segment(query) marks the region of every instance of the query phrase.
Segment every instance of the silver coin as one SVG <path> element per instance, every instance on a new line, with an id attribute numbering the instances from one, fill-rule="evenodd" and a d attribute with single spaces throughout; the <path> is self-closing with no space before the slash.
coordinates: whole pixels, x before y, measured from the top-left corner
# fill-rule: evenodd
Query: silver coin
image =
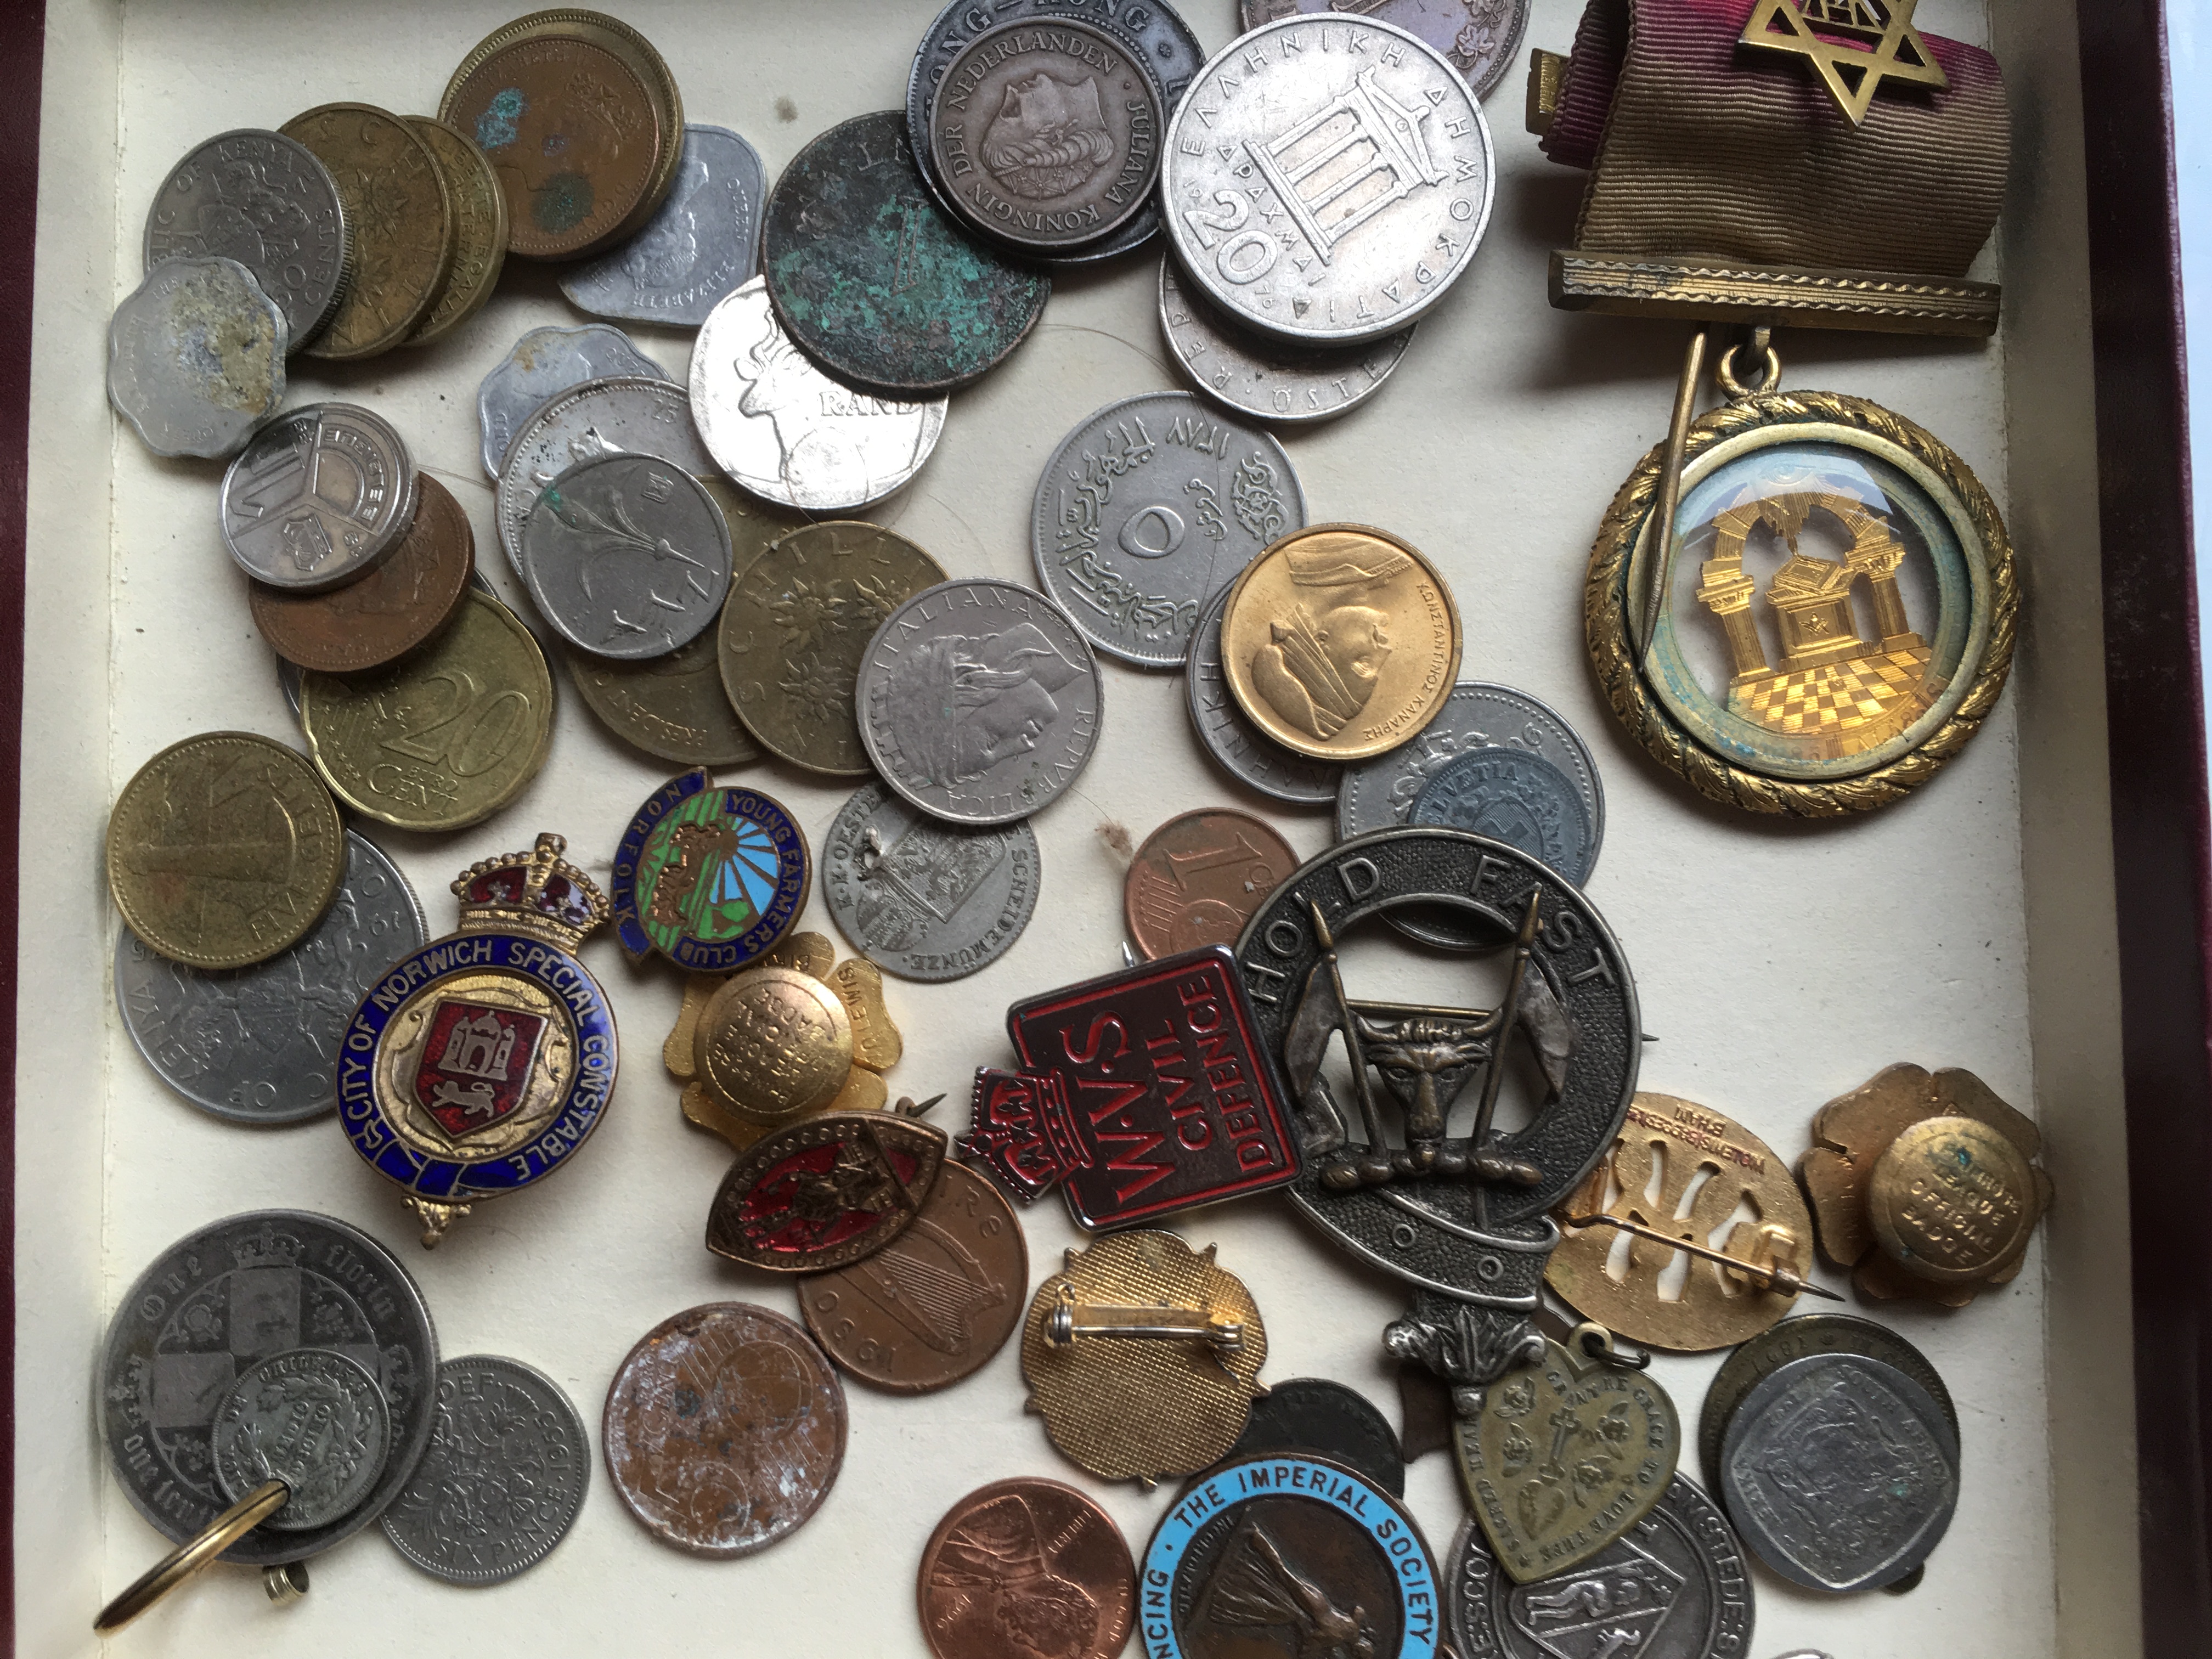
<path id="1" fill-rule="evenodd" d="M 284 315 L 291 351 L 312 342 L 341 303 L 354 272 L 351 239 L 336 183 L 323 163 L 301 143 L 276 131 L 237 129 L 204 141 L 177 163 L 156 192 L 145 228 L 143 254 L 146 271 L 171 258 L 222 257 L 244 265 Z"/>
<path id="2" fill-rule="evenodd" d="M 881 500 L 910 482 L 934 450 L 946 419 L 947 398 L 904 403 L 854 390 L 823 374 L 796 348 L 776 319 L 762 278 L 753 277 L 715 307 L 696 336 L 689 376 L 691 413 L 706 447 L 724 474 L 764 500 L 811 512 L 847 512 Z"/>
<path id="3" fill-rule="evenodd" d="M 268 1210 L 234 1216 L 192 1232 L 161 1254 L 120 1299 L 106 1335 L 94 1386 L 100 1421 L 112 1468 L 134 1508 L 162 1534 L 179 1543 L 202 1530 L 229 1504 L 215 1473 L 212 1433 L 217 1407 L 240 1373 L 262 1358 L 306 1346 L 334 1350 L 355 1360 L 377 1379 L 392 1416 L 392 1451 L 369 1497 L 345 1516 L 306 1533 L 254 1530 L 222 1558 L 252 1566 L 315 1556 L 374 1521 L 404 1484 L 432 1431 L 437 1355 L 434 1333 L 418 1289 L 397 1260 L 369 1236 L 333 1218 L 299 1211 Z"/>
<path id="4" fill-rule="evenodd" d="M 1237 329 L 1178 277 L 1172 253 L 1164 255 L 1160 266 L 1158 310 L 1164 335 L 1182 373 L 1200 391 L 1231 410 L 1265 420 L 1310 424 L 1344 414 L 1374 396 L 1401 361 L 1415 331 L 1410 327 L 1366 345 L 1302 352 Z"/>
<path id="5" fill-rule="evenodd" d="M 439 1368 L 434 1434 L 411 1478 L 380 1518 L 385 1535 L 407 1560 L 431 1576 L 459 1585 L 489 1585 L 513 1577 L 544 1559 L 563 1538 L 580 1511 L 589 1481 L 591 1456 L 585 1424 L 562 1389 L 545 1374 L 512 1358 L 477 1354 L 447 1361 Z"/>
<path id="6" fill-rule="evenodd" d="M 1528 11 L 1528 0 L 1355 0 L 1363 14 L 1407 29 L 1437 49 L 1461 71 L 1479 100 L 1486 100 L 1518 61 Z M 1296 14 L 1316 14 L 1353 9 L 1334 0 L 1241 0 L 1240 21 L 1246 30 Z"/>
<path id="7" fill-rule="evenodd" d="M 585 380 L 550 397 L 519 426 L 499 472 L 495 497 L 495 522 L 501 543 L 518 575 L 528 580 L 521 555 L 523 530 L 541 490 L 573 466 L 611 454 L 635 453 L 671 461 L 695 477 L 711 477 L 716 470 L 692 422 L 686 391 L 664 377 L 617 374 Z"/>
<path id="8" fill-rule="evenodd" d="M 372 1492 L 392 1450 L 389 1409 L 376 1380 L 362 1364 L 344 1354 L 319 1347 L 300 1347 L 261 1359 L 236 1378 L 216 1407 L 211 1432 L 216 1477 L 231 1502 L 239 1502 L 270 1480 L 282 1480 L 290 1490 L 284 1504 L 261 1524 L 284 1533 L 325 1528 L 350 1514 Z"/>
<path id="9" fill-rule="evenodd" d="M 831 824 L 819 853 L 824 899 L 839 930 L 854 947 L 889 973 L 908 980 L 938 982 L 964 977 L 1003 957 L 1030 922 L 1041 889 L 1041 852 L 1034 833 L 1024 822 L 992 829 L 966 829 L 920 815 L 879 782 L 854 792 Z"/>
<path id="10" fill-rule="evenodd" d="M 1226 680 L 1220 650 L 1221 625 L 1229 592 L 1225 589 L 1209 602 L 1193 635 L 1186 670 L 1186 702 L 1193 725 L 1206 752 L 1230 775 L 1267 795 L 1288 802 L 1311 805 L 1337 799 L 1343 767 L 1300 756 L 1267 738 L 1237 703 Z"/>
<path id="11" fill-rule="evenodd" d="M 131 424 L 149 449 L 161 456 L 218 458 L 234 455 L 282 404 L 286 387 L 287 325 L 281 311 L 245 266 L 228 258 L 179 258 L 158 264 L 117 308 L 110 325 L 107 389 L 111 403 Z"/>
<path id="12" fill-rule="evenodd" d="M 1540 860 L 1577 886 L 1586 884 L 1595 854 L 1587 816 L 1571 780 L 1540 756 L 1508 746 L 1462 755 L 1442 768 L 1425 783 L 1406 821 L 1417 825 L 1457 829 L 1504 841 Z"/>
<path id="13" fill-rule="evenodd" d="M 242 969 L 204 972 L 169 960 L 149 949 L 125 927 L 119 932 L 113 965 L 117 1001 L 124 1025 L 155 1073 L 185 1100 L 217 1117 L 256 1126 L 294 1123 L 320 1115 L 333 1109 L 340 1040 L 356 1009 L 384 969 L 422 947 L 428 933 L 416 897 L 398 869 L 373 842 L 349 830 L 345 874 L 330 908 L 302 941 L 273 959 Z"/>
<path id="14" fill-rule="evenodd" d="M 1473 1517 L 1462 1522 L 1445 1566 L 1448 1620 L 1458 1652 L 1486 1659 L 1595 1659 L 1602 1653 L 1623 1659 L 1740 1659 L 1747 1652 L 1756 1611 L 1753 1589 L 1737 1540 L 1718 1509 L 1694 1484 L 1677 1474 L 1656 1506 L 1625 1535 L 1572 1571 L 1518 1584 L 1499 1569 Z"/>
<path id="15" fill-rule="evenodd" d="M 1731 1416 L 1723 1440 L 1721 1495 L 1747 1547 L 1784 1578 L 1812 1589 L 1839 1594 L 1889 1584 L 1913 1571 L 1939 1543 L 1952 1518 L 1960 1488 L 1960 1445 L 1956 1433 L 1936 1402 L 1904 1371 L 1868 1357 L 1848 1353 L 1820 1353 L 1787 1362 L 1759 1382 Z"/>
<path id="16" fill-rule="evenodd" d="M 726 521 L 703 487 L 679 466 L 651 455 L 616 454 L 580 463 L 542 489 L 526 524 L 521 572 L 541 614 L 568 642 L 600 656 L 629 662 L 665 656 L 690 642 L 715 621 L 729 592 L 734 556 Z"/>
<path id="17" fill-rule="evenodd" d="M 392 425 L 368 410 L 348 404 L 320 402 L 287 411 L 259 429 L 225 473 L 221 495 L 221 533 L 235 562 L 252 578 L 291 592 L 319 592 L 357 580 L 376 567 L 397 545 L 412 524 L 417 493 L 416 468 L 404 443 Z"/>
<path id="18" fill-rule="evenodd" d="M 766 190 L 765 169 L 757 151 L 737 132 L 720 126 L 688 123 L 677 173 L 663 204 L 638 235 L 604 256 L 564 269 L 559 286 L 571 302 L 592 315 L 682 326 L 700 326 L 719 301 L 757 272 L 759 214 Z"/>
<path id="19" fill-rule="evenodd" d="M 1272 435 L 1225 420 L 1188 392 L 1154 392 L 1121 400 L 1097 410 L 1065 439 L 1044 467 L 1032 507 L 1032 552 L 1042 585 L 1095 646 L 1114 656 L 1144 666 L 1181 667 L 1201 612 L 1267 544 L 1306 524 L 1304 495 L 1287 455 Z"/>
<path id="20" fill-rule="evenodd" d="M 1341 344 L 1378 338 L 1405 328 L 1437 302 L 1468 264 L 1486 227 L 1496 180 L 1488 127 L 1463 77 L 1442 55 L 1407 31 L 1361 16 L 1287 17 L 1239 38 L 1200 71 L 1170 121 L 1162 188 L 1170 240 L 1186 271 L 1233 320 L 1295 343 Z"/>
<path id="21" fill-rule="evenodd" d="M 888 617 L 869 643 L 856 690 L 856 715 L 869 759 L 892 790 L 933 817 L 974 824 L 1008 823 L 1036 812 L 1069 787 L 1091 757 L 1102 717 L 1103 684 L 1091 647 L 1066 614 L 1047 597 L 1012 582 L 968 577 L 939 584 L 909 598 Z"/>
<path id="22" fill-rule="evenodd" d="M 619 331 L 603 323 L 571 328 L 540 327 L 524 335 L 480 384 L 477 398 L 483 460 L 487 474 L 496 481 L 517 431 L 552 398 L 582 382 L 613 376 L 639 376 L 668 381 L 672 377 Z"/>

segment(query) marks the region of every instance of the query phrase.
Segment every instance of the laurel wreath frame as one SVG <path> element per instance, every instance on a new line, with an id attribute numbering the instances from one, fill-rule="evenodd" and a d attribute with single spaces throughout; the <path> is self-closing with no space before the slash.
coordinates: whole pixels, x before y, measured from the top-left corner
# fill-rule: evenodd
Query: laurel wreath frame
<path id="1" fill-rule="evenodd" d="M 1726 440 L 1753 429 L 1798 424 L 1841 428 L 1887 441 L 1926 465 L 1958 498 L 1986 556 L 1990 615 L 1987 644 L 1964 697 L 1938 728 L 1909 753 L 1868 771 L 1821 784 L 1778 778 L 1738 765 L 1698 740 L 1655 694 L 1643 673 L 1629 612 L 1628 568 L 1657 495 L 1666 444 L 1654 445 L 1624 482 L 1603 518 L 1591 550 L 1583 597 L 1586 646 L 1594 673 L 1615 717 L 1647 752 L 1711 799 L 1750 811 L 1814 818 L 1838 817 L 1890 805 L 1923 785 L 1972 737 L 2002 692 L 2012 664 L 2019 600 L 2013 550 L 1998 508 L 1969 466 L 1948 447 L 1911 421 L 1868 400 L 1817 391 L 1756 393 L 1702 416 L 1687 435 L 1685 463 Z"/>

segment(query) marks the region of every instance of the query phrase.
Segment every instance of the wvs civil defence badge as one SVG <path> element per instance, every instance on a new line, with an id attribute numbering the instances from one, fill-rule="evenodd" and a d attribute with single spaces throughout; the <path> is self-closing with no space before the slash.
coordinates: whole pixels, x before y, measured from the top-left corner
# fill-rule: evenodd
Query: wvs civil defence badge
<path id="1" fill-rule="evenodd" d="M 452 884 L 461 902 L 459 929 L 392 966 L 363 1000 L 343 1036 L 337 1084 L 340 1121 L 356 1152 L 402 1190 L 404 1200 L 423 1220 L 422 1243 L 432 1248 L 472 1202 L 524 1188 L 559 1167 L 592 1132 L 612 1091 L 617 1060 L 615 1019 L 603 988 L 573 951 L 608 915 L 607 900 L 582 872 L 562 860 L 563 838 L 541 833 L 532 853 L 509 854 L 474 865 Z"/>
<path id="2" fill-rule="evenodd" d="M 716 788 L 708 772 L 699 769 L 672 779 L 645 800 L 622 836 L 613 863 L 612 900 L 617 939 L 634 962 L 656 950 L 691 973 L 728 973 L 749 966 L 775 949 L 790 930 L 804 906 L 811 869 L 805 842 L 788 812 L 772 798 L 746 787 Z"/>

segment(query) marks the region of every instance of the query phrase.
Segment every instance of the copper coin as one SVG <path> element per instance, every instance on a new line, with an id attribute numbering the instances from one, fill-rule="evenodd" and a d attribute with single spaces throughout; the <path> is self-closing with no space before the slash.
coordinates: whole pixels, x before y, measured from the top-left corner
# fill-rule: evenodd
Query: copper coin
<path id="1" fill-rule="evenodd" d="M 1029 1477 L 988 1484 L 959 1500 L 940 1522 L 925 1548 L 916 1589 L 925 1638 L 938 1659 L 1107 1659 L 1121 1651 L 1132 1626 L 1135 1570 L 1128 1547 L 1109 1516 L 1086 1495 L 1057 1481 Z"/>
<path id="2" fill-rule="evenodd" d="M 807 1278 L 799 1286 L 802 1314 L 817 1341 L 846 1372 L 891 1393 L 918 1394 L 945 1387 L 978 1370 L 1001 1348 L 1021 1321 L 1026 1301 L 1028 1256 L 1023 1231 L 1012 1207 L 992 1183 L 956 1163 L 945 1162 L 928 1200 L 908 1225 L 881 1249 L 854 1266 Z"/>
<path id="3" fill-rule="evenodd" d="M 1148 960 L 1217 944 L 1234 945 L 1246 923 L 1281 880 L 1301 861 L 1272 827 L 1249 814 L 1228 809 L 1201 809 L 1178 815 L 1153 831 L 1139 847 L 1124 880 L 1125 919 L 1133 940 Z"/>
<path id="4" fill-rule="evenodd" d="M 692 1307 L 655 1327 L 629 1352 L 610 1389 L 602 1420 L 603 1447 L 610 1476 L 627 1508 L 656 1538 L 688 1553 L 725 1559 L 750 1554 L 797 1530 L 819 1507 L 840 1471 L 847 1440 L 847 1406 L 836 1372 L 798 1324 L 767 1310 L 738 1302 Z"/>
<path id="5" fill-rule="evenodd" d="M 715 1194 L 708 1216 L 706 1246 L 715 1253 L 770 1272 L 825 1273 L 859 1261 L 887 1244 L 909 1224 L 934 1187 L 947 1147 L 944 1132 L 896 1113 L 830 1113 L 794 1123 L 763 1137 L 737 1158 Z"/>
<path id="6" fill-rule="evenodd" d="M 392 661 L 441 631 L 462 604 L 474 566 L 473 534 L 465 511 L 446 488 L 425 472 L 418 477 L 418 501 L 414 520 L 395 550 L 366 576 L 337 588 L 309 593 L 289 593 L 257 582 L 251 586 L 248 601 L 256 626 L 277 654 L 304 668 L 332 674 L 365 671 Z"/>

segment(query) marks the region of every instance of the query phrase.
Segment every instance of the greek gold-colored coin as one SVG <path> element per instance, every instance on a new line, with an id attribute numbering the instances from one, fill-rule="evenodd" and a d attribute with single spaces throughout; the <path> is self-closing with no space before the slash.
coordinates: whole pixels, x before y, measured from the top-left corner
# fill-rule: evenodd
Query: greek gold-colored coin
<path id="1" fill-rule="evenodd" d="M 330 905 L 345 869 L 343 828 L 328 791 L 305 759 L 280 744 L 248 732 L 221 732 L 188 738 L 155 755 L 126 784 L 111 814 L 106 843 L 106 875 L 116 906 L 137 938 L 166 957 L 202 969 L 233 969 L 263 961 L 300 942 Z"/>
<path id="2" fill-rule="evenodd" d="M 842 776 L 866 776 L 872 770 L 855 716 L 855 687 L 868 644 L 890 613 L 914 593 L 946 580 L 946 574 L 927 552 L 895 532 L 858 520 L 833 520 L 794 530 L 772 544 L 735 582 L 720 629 L 720 670 L 728 697 L 759 743 L 780 757 L 813 771 Z"/>
<path id="3" fill-rule="evenodd" d="M 436 638 L 414 653 L 371 673 L 343 678 L 311 672 L 301 680 L 300 717 L 317 768 L 338 799 L 368 816 L 398 828 L 428 831 L 454 830 L 480 822 L 511 802 L 540 770 L 551 741 L 553 685 L 544 657 L 526 628 L 496 598 L 472 589 L 453 622 Z"/>
<path id="4" fill-rule="evenodd" d="M 280 131 L 306 146 L 329 170 L 337 185 L 356 252 L 353 282 L 328 325 L 305 349 L 309 356 L 348 361 L 374 356 L 406 341 L 436 302 L 453 261 L 456 240 L 453 201 L 441 169 L 428 144 L 399 117 L 368 104 L 335 103 L 312 109 L 286 123 Z"/>
<path id="5" fill-rule="evenodd" d="M 478 311 L 492 295 L 504 264 L 508 234 L 507 198 L 487 157 L 471 138 L 454 128 L 431 117 L 407 116 L 403 119 L 430 150 L 445 180 L 454 214 L 454 252 L 447 277 L 430 308 L 407 338 L 406 344 L 426 344 L 446 336 Z"/>
<path id="6" fill-rule="evenodd" d="M 853 1028 L 845 1006 L 833 988 L 821 980 L 789 968 L 763 966 L 734 974 L 699 1014 L 695 1036 L 695 1065 L 697 1077 L 719 1099 L 744 1119 L 771 1125 L 822 1109 L 836 1097 L 853 1068 Z"/>
<path id="7" fill-rule="evenodd" d="M 1292 532 L 1267 548 L 1238 577 L 1223 611 L 1221 651 L 1224 673 L 1236 702 L 1270 738 L 1301 755 L 1334 762 L 1357 761 L 1392 750 L 1417 735 L 1441 709 L 1456 679 L 1462 653 L 1461 623 L 1452 596 L 1438 573 L 1416 549 L 1385 532 L 1354 524 L 1328 524 Z"/>
<path id="8" fill-rule="evenodd" d="M 1868 1188 L 1868 1217 L 1883 1252 L 1908 1273 L 1940 1283 L 1966 1283 L 1986 1278 L 2024 1251 L 2040 1208 L 2032 1166 L 2008 1139 L 1990 1125 L 1961 1115 L 1926 1119 L 1905 1130 L 1877 1158 Z"/>

